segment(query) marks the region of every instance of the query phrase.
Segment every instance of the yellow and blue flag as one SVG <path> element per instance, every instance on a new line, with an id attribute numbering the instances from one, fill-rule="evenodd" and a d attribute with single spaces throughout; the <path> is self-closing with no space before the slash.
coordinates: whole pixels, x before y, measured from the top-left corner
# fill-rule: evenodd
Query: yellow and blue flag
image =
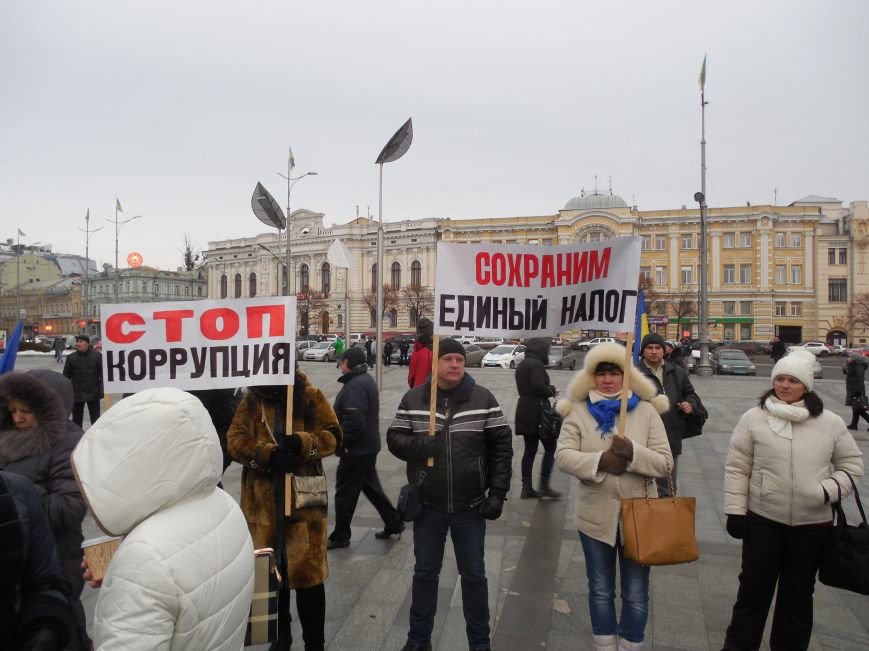
<path id="1" fill-rule="evenodd" d="M 637 298 L 637 310 L 636 314 L 633 352 L 634 364 L 638 363 L 640 358 L 640 349 L 642 338 L 649 333 L 649 327 L 644 298 L 644 292 L 640 288 Z"/>
<path id="2" fill-rule="evenodd" d="M 116 198 L 116 211 L 121 212 L 123 212 L 123 210 L 119 201 L 120 200 Z"/>
<path id="3" fill-rule="evenodd" d="M 291 147 L 289 147 L 289 151 L 288 160 L 289 169 L 291 170 L 295 168 L 295 162 L 293 153 Z"/>
<path id="4" fill-rule="evenodd" d="M 705 54 L 700 74 L 698 80 L 702 92 L 705 88 L 706 74 L 706 56 Z"/>
<path id="5" fill-rule="evenodd" d="M 7 339 L 4 351 L 0 360 L 0 374 L 13 371 L 20 345 L 23 327 L 23 321 L 19 320 L 11 336 Z"/>

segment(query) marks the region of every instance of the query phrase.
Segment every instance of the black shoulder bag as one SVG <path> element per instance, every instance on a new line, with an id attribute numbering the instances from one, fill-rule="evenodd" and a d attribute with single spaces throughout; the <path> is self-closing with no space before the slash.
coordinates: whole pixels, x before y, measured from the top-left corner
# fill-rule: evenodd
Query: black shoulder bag
<path id="1" fill-rule="evenodd" d="M 549 398 L 540 400 L 539 413 L 538 438 L 544 443 L 549 443 L 556 440 L 559 435 L 563 420 L 561 416 L 555 409 Z"/>
<path id="2" fill-rule="evenodd" d="M 852 477 L 848 474 L 862 520 L 857 526 L 848 525 L 841 502 L 841 488 L 837 485 L 839 500 L 832 507 L 835 518 L 835 526 L 825 545 L 824 554 L 818 576 L 821 582 L 830 586 L 844 589 L 869 596 L 869 527 L 856 485 Z"/>
<path id="3" fill-rule="evenodd" d="M 422 509 L 422 500 L 419 493 L 419 488 L 422 484 L 426 476 L 425 471 L 421 471 L 417 477 L 417 481 L 412 484 L 408 483 L 401 487 L 396 507 L 400 518 L 403 522 L 411 522 L 417 519 L 421 513 Z"/>

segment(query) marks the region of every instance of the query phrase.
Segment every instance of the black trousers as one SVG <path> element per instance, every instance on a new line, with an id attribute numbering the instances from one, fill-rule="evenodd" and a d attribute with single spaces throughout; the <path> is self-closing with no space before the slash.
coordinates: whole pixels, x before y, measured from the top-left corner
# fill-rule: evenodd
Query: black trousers
<path id="1" fill-rule="evenodd" d="M 335 527 L 329 539 L 346 542 L 351 536 L 351 523 L 361 492 L 377 510 L 387 530 L 398 532 L 401 527 L 401 521 L 395 508 L 383 491 L 376 469 L 377 454 L 351 457 L 342 457 L 339 462 L 336 473 L 335 504 Z"/>
<path id="2" fill-rule="evenodd" d="M 74 402 L 72 412 L 72 421 L 82 428 L 84 409 L 85 403 L 87 406 L 91 425 L 94 424 L 98 419 L 100 415 L 100 400 L 98 399 L 83 402 Z"/>
<path id="3" fill-rule="evenodd" d="M 304 644 L 306 648 L 323 648 L 325 644 L 325 611 L 326 607 L 325 590 L 323 583 L 313 587 L 296 589 L 296 606 L 302 630 Z M 290 605 L 290 590 L 285 590 L 281 588 L 278 593 L 278 631 L 279 641 L 283 643 L 285 649 L 292 643 Z"/>
<path id="4" fill-rule="evenodd" d="M 778 586 L 770 638 L 770 650 L 775 651 L 795 651 L 807 649 L 810 642 L 813 622 L 813 594 L 816 574 L 823 555 L 823 546 L 833 527 L 825 525 L 786 526 L 758 516 L 750 515 L 746 522 L 742 551 L 742 568 L 739 579 L 740 583 L 730 625 L 727 629 L 724 651 L 755 651 L 760 647 L 765 624 L 774 593 Z"/>

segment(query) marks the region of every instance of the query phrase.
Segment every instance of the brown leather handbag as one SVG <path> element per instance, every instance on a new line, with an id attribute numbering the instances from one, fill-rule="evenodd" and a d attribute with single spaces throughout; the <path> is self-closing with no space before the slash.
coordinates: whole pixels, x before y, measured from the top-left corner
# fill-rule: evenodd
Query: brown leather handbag
<path id="1" fill-rule="evenodd" d="M 692 497 L 677 497 L 673 483 L 671 469 L 667 463 L 667 476 L 671 497 L 649 498 L 649 483 L 654 480 L 645 478 L 645 498 L 623 498 L 621 502 L 622 530 L 625 556 L 641 565 L 669 565 L 691 562 L 700 558 L 695 532 L 695 521 L 696 499 Z"/>

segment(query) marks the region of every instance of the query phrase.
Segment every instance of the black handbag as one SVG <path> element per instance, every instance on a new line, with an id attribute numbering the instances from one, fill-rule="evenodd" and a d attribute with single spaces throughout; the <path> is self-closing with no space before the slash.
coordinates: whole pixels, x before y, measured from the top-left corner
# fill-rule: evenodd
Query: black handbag
<path id="1" fill-rule="evenodd" d="M 401 488 L 396 506 L 400 519 L 405 522 L 411 522 L 417 519 L 422 511 L 422 500 L 418 489 L 421 485 L 426 475 L 426 472 L 420 472 L 416 484 L 406 484 Z"/>
<path id="2" fill-rule="evenodd" d="M 538 429 L 538 437 L 542 442 L 547 443 L 557 440 L 562 425 L 563 419 L 557 412 L 549 399 L 544 399 L 540 401 L 540 413 Z"/>
<path id="3" fill-rule="evenodd" d="M 853 478 L 848 474 L 862 520 L 857 526 L 848 525 L 841 503 L 841 488 L 837 486 L 839 493 L 839 501 L 831 506 L 835 516 L 835 525 L 825 545 L 823 559 L 819 569 L 818 577 L 823 584 L 859 593 L 865 595 L 869 595 L 869 525 Z"/>
<path id="4" fill-rule="evenodd" d="M 684 430 L 682 436 L 682 440 L 702 435 L 702 429 L 708 417 L 708 413 L 701 401 L 699 397 L 695 393 L 694 397 L 697 403 L 697 407 L 693 409 L 691 414 L 686 414 L 679 412 L 683 419 L 684 423 Z"/>

